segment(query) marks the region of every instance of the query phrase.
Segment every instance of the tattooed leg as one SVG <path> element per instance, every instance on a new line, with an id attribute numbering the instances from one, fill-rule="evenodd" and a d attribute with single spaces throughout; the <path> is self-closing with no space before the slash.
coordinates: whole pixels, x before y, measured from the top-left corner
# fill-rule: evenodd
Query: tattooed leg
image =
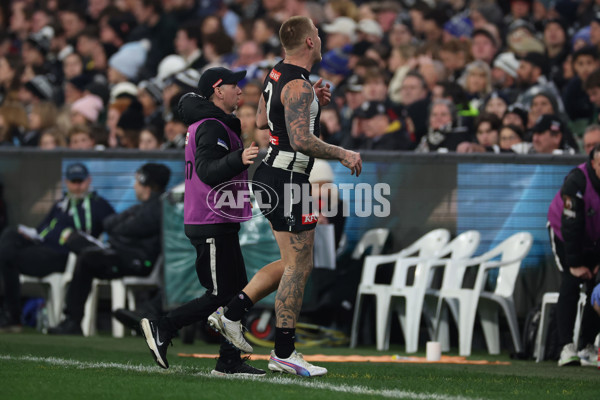
<path id="1" fill-rule="evenodd" d="M 278 289 L 275 302 L 276 322 L 276 327 L 283 328 L 295 328 L 302 304 L 305 286 L 313 266 L 313 258 L 314 230 L 297 233 L 285 232 L 275 232 L 275 236 L 280 248 L 282 258 L 285 268 Z"/>

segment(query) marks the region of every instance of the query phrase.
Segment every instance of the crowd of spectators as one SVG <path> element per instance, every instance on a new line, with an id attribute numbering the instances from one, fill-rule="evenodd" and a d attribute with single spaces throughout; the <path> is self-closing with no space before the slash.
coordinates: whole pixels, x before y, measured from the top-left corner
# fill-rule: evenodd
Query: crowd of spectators
<path id="1" fill-rule="evenodd" d="M 238 111 L 246 145 L 254 141 L 262 148 L 268 147 L 269 133 L 255 127 L 254 116 L 264 77 L 283 55 L 277 32 L 282 21 L 293 15 L 309 15 L 319 28 L 323 41 L 323 59 L 310 73 L 330 84 L 334 100 L 321 112 L 322 140 L 356 150 L 402 150 L 450 152 L 583 153 L 586 127 L 597 122 L 600 108 L 600 0 L 514 0 L 503 2 L 483 0 L 397 0 L 393 1 L 315 0 L 14 0 L 0 4 L 0 145 L 80 149 L 135 148 L 142 150 L 184 147 L 186 128 L 176 104 L 184 93 L 195 90 L 203 70 L 216 66 L 249 71 L 241 86 L 245 95 Z M 589 135 L 587 142 L 599 143 L 600 137 Z"/>

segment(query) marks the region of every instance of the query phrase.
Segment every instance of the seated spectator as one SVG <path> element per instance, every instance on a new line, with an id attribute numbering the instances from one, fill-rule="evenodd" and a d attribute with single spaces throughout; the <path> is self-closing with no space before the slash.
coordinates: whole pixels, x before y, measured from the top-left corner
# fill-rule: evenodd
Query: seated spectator
<path id="1" fill-rule="evenodd" d="M 85 125 L 74 125 L 68 132 L 67 136 L 69 147 L 69 149 L 76 150 L 93 150 L 95 145 L 96 144 L 89 127 Z"/>
<path id="2" fill-rule="evenodd" d="M 39 139 L 39 143 L 38 147 L 42 150 L 51 150 L 66 147 L 66 140 L 63 132 L 56 128 L 50 128 L 42 132 Z"/>
<path id="3" fill-rule="evenodd" d="M 122 97 L 117 99 L 116 99 L 109 105 L 107 115 L 106 126 L 108 130 L 108 141 L 109 147 L 114 148 L 118 147 L 117 135 L 116 131 L 118 122 L 122 114 L 130 105 L 132 101 L 130 97 Z"/>
<path id="4" fill-rule="evenodd" d="M 460 79 L 469 99 L 469 106 L 474 110 L 479 110 L 483 103 L 483 99 L 490 93 L 492 89 L 491 74 L 489 66 L 484 62 L 480 60 L 476 60 L 466 66 L 464 75 Z"/>
<path id="5" fill-rule="evenodd" d="M 121 115 L 117 123 L 116 132 L 117 141 L 120 147 L 129 148 L 139 148 L 139 135 L 144 126 L 144 119 L 141 102 L 133 100 L 129 106 Z"/>
<path id="6" fill-rule="evenodd" d="M 548 61 L 544 55 L 536 52 L 529 52 L 520 60 L 519 67 L 517 71 L 518 78 L 517 82 L 522 91 L 514 101 L 520 104 L 529 107 L 534 96 L 541 92 L 549 93 L 556 101 L 558 105 L 556 112 L 560 113 L 564 112 L 564 107 L 557 88 L 554 83 L 548 80 L 545 75 L 548 67 Z"/>
<path id="7" fill-rule="evenodd" d="M 64 57 L 62 63 L 63 74 L 65 82 L 83 74 L 84 70 L 84 66 L 82 56 L 76 52 L 73 52 Z"/>
<path id="8" fill-rule="evenodd" d="M 257 107 L 251 104 L 245 103 L 239 106 L 236 112 L 236 115 L 240 121 L 241 129 L 241 134 L 242 140 L 244 144 L 244 148 L 249 146 L 254 140 L 255 133 L 256 129 L 256 113 Z"/>
<path id="9" fill-rule="evenodd" d="M 4 292 L 4 313 L 0 313 L 0 332 L 13 332 L 20 331 L 20 321 L 21 307 L 19 274 L 23 274 L 42 277 L 54 272 L 63 272 L 67 261 L 69 249 L 65 244 L 65 236 L 72 231 L 81 231 L 97 238 L 103 230 L 102 220 L 114 213 L 113 208 L 106 200 L 90 190 L 91 178 L 85 164 L 75 163 L 67 167 L 65 184 L 67 191 L 62 199 L 58 200 L 37 228 L 33 228 L 22 226 L 5 229 L 0 237 L 0 271 L 2 277 Z"/>
<path id="10" fill-rule="evenodd" d="M 427 134 L 421 140 L 416 150 L 418 152 L 430 152 L 434 151 L 443 152 L 455 151 L 459 143 L 471 140 L 471 136 L 465 126 L 454 126 L 456 119 L 456 113 L 454 105 L 451 101 L 444 99 L 433 101 L 430 108 L 429 115 L 429 126 Z"/>
<path id="11" fill-rule="evenodd" d="M 572 121 L 579 119 L 589 120 L 593 114 L 593 105 L 589 98 L 586 94 L 584 88 L 584 83 L 593 71 L 600 67 L 599 57 L 597 48 L 592 46 L 588 46 L 575 51 L 572 55 L 571 62 L 575 76 L 568 81 L 565 88 L 563 96 L 563 100 L 567 114 Z"/>
<path id="12" fill-rule="evenodd" d="M 584 154 L 589 155 L 591 151 L 596 145 L 600 144 L 600 125 L 596 124 L 592 124 L 585 129 L 583 136 L 582 144 Z"/>
<path id="13" fill-rule="evenodd" d="M 409 150 L 413 148 L 412 142 L 409 140 L 405 124 L 398 119 L 391 119 L 386 103 L 382 101 L 367 101 L 361 105 L 355 113 L 358 118 L 362 119 L 362 134 L 355 148 L 362 150 Z"/>
<path id="14" fill-rule="evenodd" d="M 101 98 L 95 95 L 88 94 L 75 101 L 71 107 L 71 123 L 74 125 L 90 125 L 95 124 L 98 120 L 100 113 L 105 109 Z"/>
<path id="15" fill-rule="evenodd" d="M 17 100 L 19 88 L 20 88 L 20 79 L 23 67 L 22 66 L 22 60 L 16 55 L 12 55 L 8 54 L 0 57 L 0 105 L 7 101 Z"/>
<path id="16" fill-rule="evenodd" d="M 20 89 L 18 95 L 19 100 L 25 107 L 44 101 L 55 101 L 55 89 L 46 76 L 41 75 L 37 75 L 25 83 Z"/>
<path id="17" fill-rule="evenodd" d="M 499 140 L 499 129 L 501 125 L 501 120 L 495 114 L 487 113 L 483 113 L 477 117 L 474 124 L 476 132 L 475 133 L 475 142 L 464 142 L 459 144 L 457 148 L 457 153 L 486 152 L 500 153 Z"/>
<path id="18" fill-rule="evenodd" d="M 84 314 L 84 307 L 94 278 L 113 279 L 125 276 L 146 276 L 151 273 L 155 262 L 161 251 L 160 239 L 161 231 L 161 211 L 160 196 L 166 189 L 170 176 L 170 170 L 162 164 L 147 163 L 138 169 L 134 186 L 136 197 L 141 202 L 120 213 L 109 216 L 103 220 L 103 226 L 108 235 L 108 246 L 104 248 L 92 243 L 81 246 L 72 280 L 66 296 L 65 319 L 57 327 L 49 329 L 49 334 L 67 334 L 82 335 L 81 325 Z M 66 241 L 74 241 L 79 238 L 67 237 Z"/>
<path id="19" fill-rule="evenodd" d="M 159 150 L 163 142 L 163 138 L 158 129 L 151 125 L 146 127 L 140 132 L 139 141 L 139 150 Z"/>
<path id="20" fill-rule="evenodd" d="M 568 145 L 565 138 L 566 126 L 558 117 L 550 114 L 546 114 L 541 117 L 536 125 L 532 129 L 533 138 L 531 143 L 525 142 L 512 146 L 513 151 L 520 154 L 576 154 L 575 149 Z"/>
<path id="21" fill-rule="evenodd" d="M 11 102 L 0 107 L 0 146 L 21 146 L 21 139 L 27 128 L 27 116 L 24 108 L 19 103 Z"/>
<path id="22" fill-rule="evenodd" d="M 165 114 L 171 111 L 170 107 L 171 101 L 177 94 L 182 94 L 196 90 L 200 77 L 200 73 L 194 69 L 186 69 L 166 79 L 164 88 L 162 92 L 162 103 L 165 108 Z M 259 92 L 259 96 L 262 91 L 262 83 Z"/>
<path id="23" fill-rule="evenodd" d="M 527 127 L 530 128 L 534 126 L 542 115 L 547 114 L 558 114 L 558 105 L 555 98 L 550 94 L 546 92 L 540 92 L 532 97 L 531 102 L 529 108 Z"/>
<path id="24" fill-rule="evenodd" d="M 172 106 L 172 112 L 167 117 L 164 132 L 164 136 L 166 140 L 161 146 L 161 149 L 181 149 L 185 147 L 186 136 L 187 132 L 187 125 L 182 120 L 179 110 L 173 107 Z M 179 100 L 180 95 L 172 100 Z"/>
<path id="25" fill-rule="evenodd" d="M 518 90 L 516 87 L 517 76 L 517 71 L 519 67 L 519 61 L 512 52 L 505 52 L 498 55 L 495 59 L 492 65 L 491 76 L 492 74 L 492 85 L 495 89 L 503 91 L 507 96 L 509 102 L 512 102 L 518 94 Z"/>
<path id="26" fill-rule="evenodd" d="M 343 138 L 344 134 L 341 127 L 340 115 L 335 104 L 331 103 L 321 109 L 320 120 L 321 125 L 326 127 L 326 130 L 321 129 L 321 139 L 327 143 L 336 145 L 340 145 Z"/>
<path id="27" fill-rule="evenodd" d="M 518 127 L 523 131 L 525 131 L 527 124 L 528 118 L 528 114 L 526 110 L 519 104 L 511 104 L 508 108 L 505 114 L 502 119 L 502 125 L 514 125 Z"/>
<path id="28" fill-rule="evenodd" d="M 23 136 L 22 145 L 27 146 L 37 146 L 42 132 L 52 127 L 56 124 L 57 110 L 56 106 L 50 102 L 42 102 L 33 106 L 28 116 L 28 131 Z"/>
<path id="29" fill-rule="evenodd" d="M 483 106 L 483 112 L 495 114 L 499 119 L 503 118 L 508 108 L 509 103 L 507 98 L 502 92 L 498 91 L 494 91 L 488 95 L 484 101 Z"/>
<path id="30" fill-rule="evenodd" d="M 499 144 L 501 151 L 512 151 L 512 146 L 522 142 L 523 141 L 524 133 L 522 129 L 515 125 L 503 125 L 500 129 Z"/>
<path id="31" fill-rule="evenodd" d="M 155 80 L 146 80 L 139 83 L 138 88 L 138 93 L 137 97 L 142 106 L 144 117 L 144 125 L 152 125 L 159 129 L 161 129 L 164 125 L 164 121 L 162 117 L 163 110 L 162 105 L 163 98 L 162 89 L 162 84 Z"/>

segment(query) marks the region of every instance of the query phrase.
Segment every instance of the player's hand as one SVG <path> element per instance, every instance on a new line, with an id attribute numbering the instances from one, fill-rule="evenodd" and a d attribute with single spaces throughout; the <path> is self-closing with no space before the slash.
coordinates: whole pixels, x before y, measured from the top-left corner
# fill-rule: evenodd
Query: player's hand
<path id="1" fill-rule="evenodd" d="M 259 149 L 258 146 L 256 146 L 255 142 L 252 142 L 251 145 L 242 152 L 242 161 L 244 165 L 249 165 L 254 163 L 253 159 L 257 157 Z"/>
<path id="2" fill-rule="evenodd" d="M 340 162 L 346 167 L 351 170 L 351 175 L 359 176 L 362 170 L 362 161 L 359 153 L 350 150 L 346 150 L 344 157 Z"/>
<path id="3" fill-rule="evenodd" d="M 322 86 L 323 79 L 321 77 L 313 86 L 314 89 L 318 99 L 321 106 L 325 106 L 329 104 L 331 99 L 330 83 L 325 84 L 325 86 Z"/>
<path id="4" fill-rule="evenodd" d="M 592 271 L 588 268 L 584 266 L 581 266 L 577 267 L 570 267 L 569 270 L 572 275 L 578 278 L 585 280 L 589 280 L 593 278 L 593 276 Z"/>

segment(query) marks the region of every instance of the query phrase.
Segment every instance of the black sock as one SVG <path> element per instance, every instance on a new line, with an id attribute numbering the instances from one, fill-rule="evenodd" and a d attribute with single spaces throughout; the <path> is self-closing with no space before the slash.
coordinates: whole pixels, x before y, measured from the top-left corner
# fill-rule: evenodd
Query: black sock
<path id="1" fill-rule="evenodd" d="M 280 358 L 289 358 L 295 349 L 295 328 L 280 328 L 276 327 L 275 338 L 275 354 Z"/>
<path id="2" fill-rule="evenodd" d="M 247 313 L 254 303 L 253 304 L 252 300 L 242 291 L 232 299 L 227 306 L 224 316 L 228 319 L 232 321 L 238 321 L 242 318 L 245 313 Z"/>

